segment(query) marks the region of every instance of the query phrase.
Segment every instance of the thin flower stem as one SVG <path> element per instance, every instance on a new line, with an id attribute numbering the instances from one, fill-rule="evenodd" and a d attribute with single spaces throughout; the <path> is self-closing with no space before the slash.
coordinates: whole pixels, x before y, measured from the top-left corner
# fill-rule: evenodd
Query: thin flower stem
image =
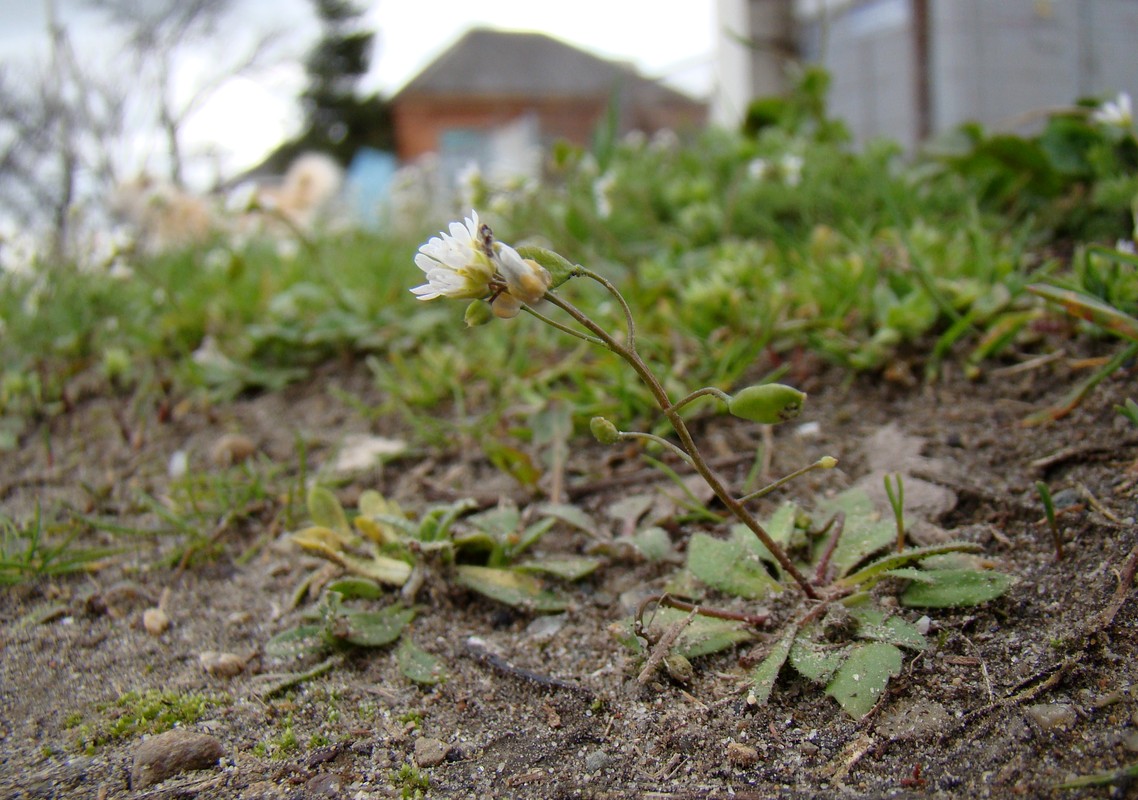
<path id="1" fill-rule="evenodd" d="M 596 345 L 605 346 L 605 342 L 598 338 L 584 334 L 568 326 L 538 312 L 528 305 L 523 305 L 522 310 L 530 314 L 538 319 L 562 332 Z"/>
<path id="2" fill-rule="evenodd" d="M 636 329 L 631 310 L 623 296 L 613 284 L 601 275 L 582 267 L 581 274 L 601 284 L 619 303 L 624 313 L 627 331 L 626 344 L 627 348 L 632 351 L 636 351 Z"/>
<path id="3" fill-rule="evenodd" d="M 623 345 L 603 328 L 569 302 L 552 292 L 546 292 L 545 299 L 564 311 L 587 330 L 603 341 L 605 347 L 625 360 L 647 386 L 677 434 L 683 448 L 691 457 L 692 465 L 732 514 L 750 529 L 776 558 L 783 570 L 795 580 L 809 599 L 819 600 L 819 595 L 811 584 L 752 514 L 731 494 L 724 483 L 704 460 L 683 419 L 675 409 L 665 389 L 632 345 L 633 337 L 629 336 L 630 346 Z M 616 288 L 602 278 L 595 276 L 616 296 L 621 297 Z M 628 307 L 621 296 L 622 307 Z"/>
<path id="4" fill-rule="evenodd" d="M 669 449 L 694 468 L 695 465 L 691 456 L 678 446 L 664 438 L 653 434 L 642 432 L 629 432 L 619 431 L 618 434 L 621 439 L 642 439 L 662 445 Z"/>
<path id="5" fill-rule="evenodd" d="M 823 462 L 818 461 L 787 475 L 763 488 L 750 493 L 739 498 L 739 503 L 746 503 L 764 496 L 791 481 L 811 471 L 824 468 Z"/>
<path id="6" fill-rule="evenodd" d="M 731 399 L 730 395 L 714 387 L 706 387 L 695 391 L 672 405 L 671 410 L 676 411 L 698 398 L 704 396 L 714 396 L 726 403 L 730 403 Z"/>

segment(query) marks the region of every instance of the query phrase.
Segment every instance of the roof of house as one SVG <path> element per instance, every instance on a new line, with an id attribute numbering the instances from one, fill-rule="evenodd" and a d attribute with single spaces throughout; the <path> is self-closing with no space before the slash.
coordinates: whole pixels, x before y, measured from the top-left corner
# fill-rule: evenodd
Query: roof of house
<path id="1" fill-rule="evenodd" d="M 588 97 L 607 96 L 617 87 L 629 92 L 640 104 L 699 104 L 697 100 L 641 75 L 630 65 L 603 59 L 544 34 L 476 28 L 471 30 L 403 87 L 393 99 L 403 96 L 448 95 L 546 97 Z"/>

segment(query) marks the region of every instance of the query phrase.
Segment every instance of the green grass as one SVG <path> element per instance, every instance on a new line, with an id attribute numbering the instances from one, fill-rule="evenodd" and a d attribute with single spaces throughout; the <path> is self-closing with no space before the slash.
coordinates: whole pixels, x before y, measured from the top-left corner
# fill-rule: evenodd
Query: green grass
<path id="1" fill-rule="evenodd" d="M 755 104 L 747 133 L 709 131 L 683 143 L 600 135 L 591 151 L 558 144 L 549 154 L 554 170 L 544 185 L 525 189 L 475 185 L 477 208 L 501 240 L 517 245 L 537 241 L 611 279 L 627 297 L 640 325 L 641 350 L 672 392 L 706 384 L 728 390 L 772 374 L 806 352 L 852 372 L 885 370 L 901 358 L 933 377 L 953 361 L 975 376 L 1013 350 L 1031 351 L 1040 315 L 1062 315 L 1024 288 L 1043 279 L 1088 293 L 1132 315 L 1138 310 L 1138 263 L 1116 254 L 1115 242 L 1135 236 L 1133 204 L 1138 196 L 1138 146 L 1133 131 L 1101 126 L 1083 113 L 1057 114 L 1040 134 L 1025 138 L 992 135 L 972 125 L 951 133 L 908 160 L 888 141 L 853 150 L 841 124 L 824 116 L 825 75 L 809 72 L 792 98 Z M 67 410 L 66 388 L 80 373 L 101 380 L 106 391 L 145 400 L 203 394 L 216 400 L 286 386 L 328 363 L 366 359 L 383 400 L 366 415 L 399 417 L 420 446 L 481 448 L 487 456 L 531 442 L 536 419 L 555 402 L 571 406 L 578 435 L 595 414 L 633 425 L 649 418 L 652 398 L 615 358 L 524 317 L 467 331 L 461 303 L 419 303 L 407 290 L 423 280 L 413 261 L 416 247 L 450 221 L 426 218 L 409 238 L 361 231 L 325 236 L 289 259 L 265 244 L 200 248 L 136 260 L 126 279 L 65 264 L 42 264 L 34 275 L 0 274 L 0 452 L 21 446 L 39 421 Z M 271 490 L 254 476 L 231 473 L 210 487 L 203 476 L 174 487 L 176 505 L 161 516 L 172 529 L 210 527 L 225 513 L 244 513 Z M 39 526 L 4 525 L 3 581 L 83 567 L 57 547 L 70 533 L 44 537 Z M 611 329 L 621 325 L 621 311 L 597 288 L 572 283 L 560 291 Z"/>

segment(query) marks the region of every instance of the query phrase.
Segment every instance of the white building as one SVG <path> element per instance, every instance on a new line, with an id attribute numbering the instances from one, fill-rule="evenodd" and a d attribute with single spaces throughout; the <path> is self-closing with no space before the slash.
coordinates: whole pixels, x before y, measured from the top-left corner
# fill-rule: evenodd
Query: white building
<path id="1" fill-rule="evenodd" d="M 717 56 L 720 87 L 713 99 L 712 118 L 727 125 L 740 121 L 749 99 L 786 90 L 785 69 L 790 49 L 800 59 L 825 64 L 832 76 L 830 111 L 847 123 L 857 141 L 886 136 L 910 147 L 926 137 L 972 120 L 999 130 L 1017 130 L 1039 119 L 1035 112 L 1070 105 L 1080 97 L 1113 97 L 1123 91 L 1138 96 L 1138 0 L 718 0 L 721 37 Z"/>

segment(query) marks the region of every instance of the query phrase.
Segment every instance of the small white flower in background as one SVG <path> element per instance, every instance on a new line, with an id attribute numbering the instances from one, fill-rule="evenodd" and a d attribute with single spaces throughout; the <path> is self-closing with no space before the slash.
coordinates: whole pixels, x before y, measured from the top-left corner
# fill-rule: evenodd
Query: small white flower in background
<path id="1" fill-rule="evenodd" d="M 1127 92 L 1121 92 L 1114 101 L 1106 101 L 1095 110 L 1091 116 L 1093 121 L 1106 125 L 1110 125 L 1129 129 L 1133 123 L 1133 113 L 1131 97 Z"/>
<path id="2" fill-rule="evenodd" d="M 465 219 L 465 223 L 454 222 L 449 225 L 449 233 L 443 232 L 420 247 L 414 263 L 426 274 L 427 283 L 410 290 L 422 300 L 428 300 L 443 296 L 456 298 L 477 299 L 487 296 L 490 292 L 490 284 L 494 277 L 495 267 L 485 252 L 480 237 L 477 211 L 472 211 L 472 216 Z"/>
<path id="3" fill-rule="evenodd" d="M 593 194 L 595 206 L 598 216 L 603 219 L 611 217 L 612 209 L 611 194 L 616 182 L 615 176 L 610 172 L 606 172 L 595 180 L 593 184 Z"/>
<path id="4" fill-rule="evenodd" d="M 1132 255 L 1138 254 L 1138 250 L 1136 250 L 1136 243 L 1134 240 L 1126 239 L 1119 239 L 1116 243 L 1116 250 L 1125 254 Z"/>
<path id="5" fill-rule="evenodd" d="M 770 165 L 768 161 L 762 158 L 756 158 L 749 162 L 747 169 L 750 178 L 757 181 L 762 181 L 768 176 L 770 169 Z"/>
<path id="6" fill-rule="evenodd" d="M 464 206 L 472 206 L 480 203 L 487 193 L 488 188 L 480 167 L 476 161 L 470 161 L 456 174 L 456 182 L 460 200 Z"/>
<path id="7" fill-rule="evenodd" d="M 801 181 L 801 176 L 804 160 L 801 156 L 794 154 L 785 154 L 780 161 L 780 167 L 784 182 L 789 186 L 794 187 L 799 185 Z"/>
<path id="8" fill-rule="evenodd" d="M 679 147 L 681 143 L 679 137 L 673 130 L 665 128 L 654 133 L 649 143 L 649 149 L 655 152 L 660 153 L 675 152 Z"/>

